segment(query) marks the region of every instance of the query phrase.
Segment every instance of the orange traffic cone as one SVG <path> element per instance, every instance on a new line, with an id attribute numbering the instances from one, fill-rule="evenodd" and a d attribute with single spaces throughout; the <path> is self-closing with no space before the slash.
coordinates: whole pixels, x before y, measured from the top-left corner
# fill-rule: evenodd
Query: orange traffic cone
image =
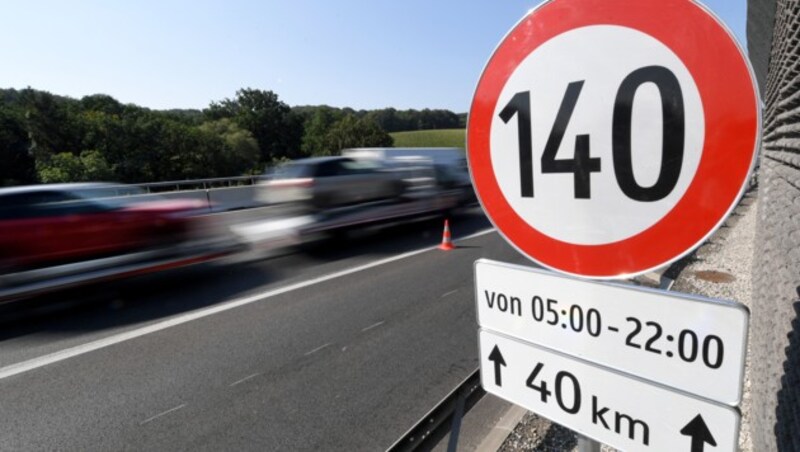
<path id="1" fill-rule="evenodd" d="M 451 235 L 449 227 L 449 223 L 448 219 L 445 219 L 442 241 L 438 248 L 446 251 L 452 250 L 456 248 L 453 244 L 451 240 Z"/>

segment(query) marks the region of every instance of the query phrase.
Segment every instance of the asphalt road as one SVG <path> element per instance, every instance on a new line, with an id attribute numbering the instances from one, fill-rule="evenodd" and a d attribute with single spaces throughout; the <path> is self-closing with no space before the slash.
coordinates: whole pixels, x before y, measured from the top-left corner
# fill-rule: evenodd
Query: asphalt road
<path id="1" fill-rule="evenodd" d="M 441 237 L 441 222 L 432 221 L 392 228 L 353 238 L 328 240 L 275 257 L 227 265 L 208 265 L 59 295 L 57 302 L 89 297 L 94 301 L 44 315 L 38 314 L 3 324 L 0 340 L 0 450 L 220 450 L 384 450 L 478 365 L 472 263 L 481 256 L 520 264 L 525 260 L 505 243 L 476 209 L 451 221 L 454 238 L 479 234 L 458 242 L 458 249 L 448 252 L 431 249 Z"/>

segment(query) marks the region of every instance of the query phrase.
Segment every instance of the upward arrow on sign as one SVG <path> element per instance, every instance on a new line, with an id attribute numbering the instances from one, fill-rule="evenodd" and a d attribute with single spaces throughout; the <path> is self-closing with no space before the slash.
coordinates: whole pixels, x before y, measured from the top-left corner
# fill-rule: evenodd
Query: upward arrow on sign
<path id="1" fill-rule="evenodd" d="M 501 366 L 506 366 L 506 363 L 497 345 L 493 349 L 488 358 L 489 360 L 494 362 L 495 380 L 495 385 L 502 387 Z"/>
<path id="2" fill-rule="evenodd" d="M 717 443 L 709 430 L 702 416 L 699 414 L 689 422 L 680 432 L 683 435 L 691 437 L 691 452 L 703 452 L 705 444 L 706 443 L 712 446 L 717 446 Z"/>

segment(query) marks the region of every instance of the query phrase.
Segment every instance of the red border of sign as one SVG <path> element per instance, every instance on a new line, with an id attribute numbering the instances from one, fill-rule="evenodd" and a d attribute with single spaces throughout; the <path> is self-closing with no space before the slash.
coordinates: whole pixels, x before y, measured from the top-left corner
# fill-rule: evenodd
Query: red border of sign
<path id="1" fill-rule="evenodd" d="M 688 0 L 633 1 L 629 2 L 602 0 L 560 0 L 544 4 L 530 13 L 505 37 L 488 62 L 476 89 L 470 112 L 467 136 L 469 165 L 474 184 L 482 205 L 490 219 L 508 241 L 524 254 L 544 266 L 570 274 L 594 278 L 612 278 L 639 274 L 660 267 L 681 257 L 703 242 L 722 222 L 743 193 L 746 182 L 754 164 L 760 130 L 760 104 L 751 70 L 741 51 L 727 30 L 706 10 Z M 632 237 L 613 243 L 598 245 L 573 244 L 552 238 L 528 225 L 513 209 L 502 194 L 491 164 L 490 145 L 490 129 L 498 98 L 506 82 L 520 63 L 539 46 L 557 35 L 576 28 L 601 24 L 623 26 L 641 31 L 662 42 L 680 58 L 694 78 L 700 94 L 705 116 L 705 143 L 695 177 L 675 207 L 653 226 Z"/>

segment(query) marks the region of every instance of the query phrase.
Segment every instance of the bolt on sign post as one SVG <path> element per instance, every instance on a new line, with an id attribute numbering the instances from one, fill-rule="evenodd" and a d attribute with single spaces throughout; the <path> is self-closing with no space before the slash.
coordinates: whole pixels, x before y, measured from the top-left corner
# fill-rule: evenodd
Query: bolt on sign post
<path id="1" fill-rule="evenodd" d="M 754 165 L 760 130 L 760 103 L 750 65 L 730 33 L 708 10 L 690 0 L 552 0 L 531 11 L 505 37 L 487 63 L 476 89 L 470 111 L 467 136 L 468 158 L 473 183 L 484 210 L 503 236 L 524 255 L 550 269 L 587 278 L 624 278 L 658 268 L 690 253 L 718 228 L 742 196 Z"/>
<path id="2" fill-rule="evenodd" d="M 476 193 L 487 216 L 511 245 L 536 263 L 567 276 L 483 260 L 476 262 L 476 286 L 482 383 L 484 390 L 523 406 L 589 437 L 626 450 L 731 451 L 736 449 L 749 312 L 740 304 L 624 287 L 585 279 L 624 279 L 662 267 L 692 252 L 724 222 L 745 191 L 756 160 L 761 130 L 760 101 L 751 67 L 732 35 L 711 12 L 692 0 L 551 0 L 530 11 L 499 44 L 480 77 L 471 106 L 467 134 L 468 162 Z"/>

